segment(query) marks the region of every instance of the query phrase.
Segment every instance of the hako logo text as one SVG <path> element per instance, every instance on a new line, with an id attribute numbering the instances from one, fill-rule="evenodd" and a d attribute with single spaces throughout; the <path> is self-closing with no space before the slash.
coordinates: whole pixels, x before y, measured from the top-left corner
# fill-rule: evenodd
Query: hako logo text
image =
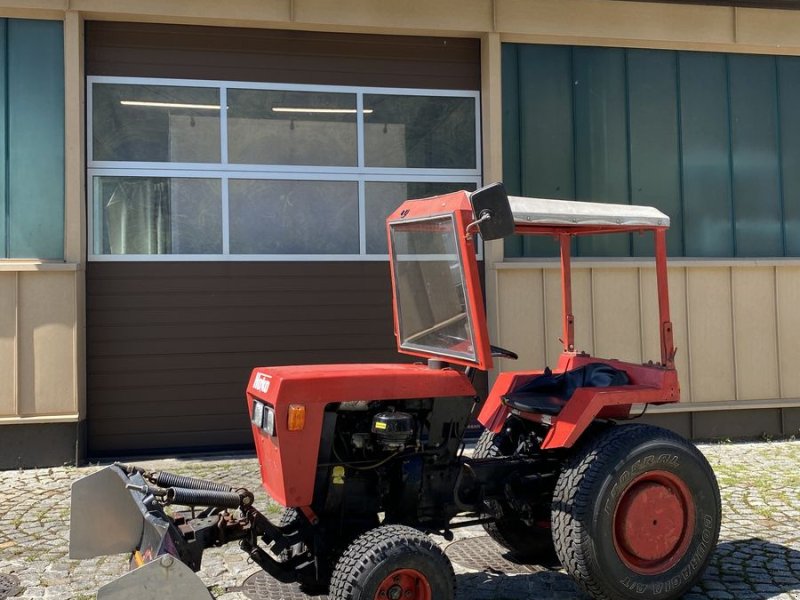
<path id="1" fill-rule="evenodd" d="M 270 376 L 260 372 L 256 374 L 253 384 L 254 389 L 261 392 L 265 394 L 268 392 L 270 384 Z"/>

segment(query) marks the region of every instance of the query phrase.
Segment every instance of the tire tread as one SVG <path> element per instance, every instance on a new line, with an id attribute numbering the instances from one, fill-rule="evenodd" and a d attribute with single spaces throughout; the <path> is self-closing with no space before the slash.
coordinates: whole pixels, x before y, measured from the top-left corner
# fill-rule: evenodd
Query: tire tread
<path id="1" fill-rule="evenodd" d="M 385 559 L 387 550 L 397 546 L 406 546 L 412 544 L 424 552 L 434 557 L 440 563 L 439 568 L 444 569 L 443 574 L 450 584 L 450 589 L 455 590 L 455 576 L 452 565 L 439 546 L 430 537 L 411 527 L 400 525 L 386 525 L 371 530 L 358 537 L 347 549 L 336 564 L 330 586 L 330 600 L 349 600 L 355 597 L 355 583 L 363 578 L 368 571 Z"/>
<path id="2" fill-rule="evenodd" d="M 553 502 L 552 520 L 553 534 L 556 551 L 565 569 L 587 593 L 597 600 L 620 600 L 617 596 L 600 584 L 592 575 L 594 569 L 590 563 L 590 555 L 584 550 L 591 544 L 590 533 L 586 526 L 596 499 L 592 493 L 598 480 L 607 475 L 610 467 L 625 451 L 657 436 L 662 440 L 676 442 L 694 454 L 709 476 L 715 480 L 713 471 L 703 455 L 682 437 L 668 430 L 644 424 L 614 426 L 590 435 L 566 463 L 556 485 Z M 705 562 L 698 570 L 695 580 L 699 578 L 711 556 L 710 551 Z M 718 489 L 715 485 L 717 514 L 720 514 L 720 498 Z"/>

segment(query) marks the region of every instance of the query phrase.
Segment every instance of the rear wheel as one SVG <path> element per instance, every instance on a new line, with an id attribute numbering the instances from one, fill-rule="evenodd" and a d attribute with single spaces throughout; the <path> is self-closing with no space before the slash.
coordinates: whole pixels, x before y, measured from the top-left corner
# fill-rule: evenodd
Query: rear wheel
<path id="1" fill-rule="evenodd" d="M 565 467 L 557 483 L 553 501 L 552 518 L 555 547 L 564 567 L 590 595 L 602 600 L 637 599 L 665 600 L 681 597 L 699 579 L 716 545 L 719 533 L 721 512 L 718 485 L 709 464 L 694 445 L 672 432 L 647 425 L 622 425 L 605 430 L 587 440 Z"/>
<path id="2" fill-rule="evenodd" d="M 333 573 L 329 596 L 331 600 L 453 600 L 455 595 L 455 577 L 451 563 L 439 547 L 427 536 L 412 528 L 399 525 L 389 525 L 375 528 L 356 539 L 347 549 L 338 561 Z"/>
<path id="3" fill-rule="evenodd" d="M 529 525 L 520 519 L 513 516 L 504 516 L 491 523 L 485 523 L 483 527 L 488 535 L 499 544 L 510 551 L 514 556 L 525 562 L 548 565 L 555 563 L 557 558 L 554 547 L 552 532 L 548 523 L 544 523 L 538 527 Z M 477 458 L 499 457 L 504 455 L 495 443 L 496 434 L 489 430 L 485 430 L 479 438 L 473 456 Z M 503 512 L 502 507 L 498 507 L 498 512 Z"/>

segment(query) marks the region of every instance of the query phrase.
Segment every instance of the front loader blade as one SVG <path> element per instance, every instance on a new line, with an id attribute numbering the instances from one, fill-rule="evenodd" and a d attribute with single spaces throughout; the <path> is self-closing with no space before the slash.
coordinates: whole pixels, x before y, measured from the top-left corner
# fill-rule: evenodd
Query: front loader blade
<path id="1" fill-rule="evenodd" d="M 72 484 L 71 491 L 70 535 L 69 556 L 73 559 L 84 559 L 99 556 L 129 552 L 136 550 L 142 538 L 145 520 L 144 516 L 132 494 L 125 486 L 129 479 L 119 468 L 111 466 L 82 478 Z"/>
<path id="2" fill-rule="evenodd" d="M 101 588 L 97 594 L 97 600 L 214 600 L 212 596 L 199 577 L 193 573 L 189 567 L 173 556 L 166 554 L 126 574 Z"/>

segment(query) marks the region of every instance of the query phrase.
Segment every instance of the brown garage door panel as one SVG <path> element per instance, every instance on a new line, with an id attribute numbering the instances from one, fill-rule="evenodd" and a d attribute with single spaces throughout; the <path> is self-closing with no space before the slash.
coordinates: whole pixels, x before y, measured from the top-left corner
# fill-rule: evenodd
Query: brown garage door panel
<path id="1" fill-rule="evenodd" d="M 387 318 L 357 319 L 347 318 L 332 320 L 321 318 L 315 313 L 312 318 L 305 320 L 301 312 L 297 312 L 294 319 L 269 321 L 259 321 L 260 315 L 255 315 L 252 321 L 220 322 L 185 321 L 177 324 L 161 323 L 156 324 L 144 323 L 136 325 L 115 325 L 94 329 L 88 343 L 100 343 L 124 337 L 132 341 L 154 342 L 173 339 L 177 336 L 197 340 L 199 344 L 206 338 L 217 340 L 227 337 L 236 340 L 247 338 L 284 337 L 290 335 L 294 337 L 313 336 L 343 336 L 364 335 L 373 336 L 382 329 L 386 329 L 386 333 L 390 334 Z"/>
<path id="2" fill-rule="evenodd" d="M 213 427 L 213 422 L 209 429 L 186 432 L 182 431 L 175 431 L 164 433 L 156 433 L 145 430 L 133 433 L 106 435 L 98 434 L 93 437 L 93 443 L 103 451 L 94 451 L 95 457 L 143 454 L 179 453 L 183 451 L 212 450 L 247 450 L 252 446 L 241 443 L 243 439 L 251 438 L 250 429 L 221 430 Z"/>
<path id="3" fill-rule="evenodd" d="M 249 447 L 251 443 L 243 392 L 253 366 L 407 360 L 396 353 L 391 321 L 391 292 L 386 262 L 335 263 L 290 263 L 253 262 L 234 265 L 220 262 L 200 263 L 90 263 L 87 268 L 88 435 L 91 453 L 96 456 L 118 452 L 159 452 L 195 447 L 214 448 Z M 187 309 L 198 296 L 204 298 L 202 309 L 187 319 Z M 283 292 L 280 287 L 302 279 L 304 291 Z M 255 292 L 241 280 L 258 281 L 257 289 L 273 288 L 271 294 Z M 328 304 L 328 297 L 347 295 L 348 303 Z M 300 297 L 314 300 L 305 304 L 291 301 Z M 273 303 L 280 318 L 273 319 Z M 148 318 L 157 312 L 157 322 Z"/>
<path id="4" fill-rule="evenodd" d="M 476 90 L 480 88 L 480 47 L 477 39 L 305 32 L 257 29 L 105 22 L 86 22 L 86 75 L 101 75 L 338 85 Z"/>
<path id="5" fill-rule="evenodd" d="M 346 353 L 321 352 L 316 349 L 289 352 L 276 348 L 265 349 L 259 352 L 243 353 L 183 354 L 170 356 L 167 362 L 162 355 L 118 357 L 105 357 L 96 355 L 91 348 L 86 348 L 89 360 L 88 373 L 90 379 L 101 373 L 132 373 L 139 372 L 168 373 L 163 382 L 169 384 L 176 369 L 187 369 L 202 370 L 219 368 L 238 369 L 245 369 L 247 377 L 254 366 L 259 365 L 263 366 L 285 364 L 321 364 L 331 362 L 389 362 L 397 360 L 399 356 L 394 346 L 382 351 L 371 349 L 361 349 L 351 350 Z M 347 356 L 347 361 L 341 358 L 334 360 L 335 356 Z M 88 387 L 92 388 L 91 381 Z"/>
<path id="6" fill-rule="evenodd" d="M 140 326 L 176 323 L 209 323 L 212 318 L 219 317 L 214 307 L 189 307 L 184 305 L 181 312 L 177 314 L 168 308 L 137 306 L 138 310 L 134 313 L 121 310 L 117 307 L 107 305 L 102 309 L 93 306 L 92 319 L 95 324 L 110 327 L 116 326 L 137 328 Z M 286 306 L 277 306 L 271 303 L 269 312 L 263 310 L 263 295 L 253 299 L 253 306 L 237 306 L 235 311 L 231 311 L 225 324 L 235 326 L 241 323 L 283 323 L 287 321 L 297 321 L 306 318 L 308 309 L 300 305 Z M 329 321 L 336 318 L 371 321 L 376 320 L 386 321 L 391 315 L 385 303 L 384 291 L 374 294 L 375 305 L 363 304 L 365 298 L 361 293 L 359 306 L 351 306 L 352 295 L 347 295 L 348 301 L 335 305 L 317 305 L 314 316 L 317 321 Z"/>

